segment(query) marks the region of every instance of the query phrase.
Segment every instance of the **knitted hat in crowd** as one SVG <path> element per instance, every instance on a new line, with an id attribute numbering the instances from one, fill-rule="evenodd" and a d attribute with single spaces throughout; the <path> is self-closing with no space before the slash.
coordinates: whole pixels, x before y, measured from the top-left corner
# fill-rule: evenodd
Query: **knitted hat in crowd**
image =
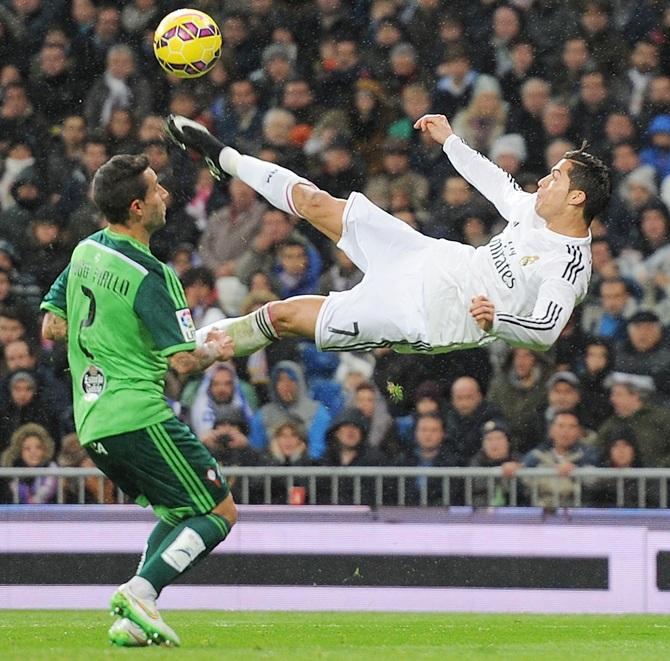
<path id="1" fill-rule="evenodd" d="M 514 157 L 522 163 L 527 159 L 527 153 L 525 141 L 521 134 L 514 133 L 503 135 L 496 139 L 492 147 L 490 154 L 490 158 L 495 161 L 500 155 L 509 155 Z"/>

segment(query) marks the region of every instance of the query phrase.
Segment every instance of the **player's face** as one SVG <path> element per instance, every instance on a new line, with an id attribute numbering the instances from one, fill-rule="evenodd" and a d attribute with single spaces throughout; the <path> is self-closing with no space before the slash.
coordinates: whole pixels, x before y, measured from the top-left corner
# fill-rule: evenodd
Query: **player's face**
<path id="1" fill-rule="evenodd" d="M 538 189 L 535 207 L 535 211 L 546 220 L 564 211 L 570 196 L 574 191 L 570 191 L 570 179 L 569 174 L 572 167 L 572 163 L 565 159 L 561 159 L 552 169 L 550 173 L 541 179 L 538 183 Z"/>
<path id="2" fill-rule="evenodd" d="M 139 202 L 142 213 L 142 224 L 150 233 L 165 225 L 166 201 L 169 195 L 168 191 L 159 184 L 156 173 L 149 167 L 144 173 L 145 180 L 147 181 L 147 190 L 144 199 Z"/>

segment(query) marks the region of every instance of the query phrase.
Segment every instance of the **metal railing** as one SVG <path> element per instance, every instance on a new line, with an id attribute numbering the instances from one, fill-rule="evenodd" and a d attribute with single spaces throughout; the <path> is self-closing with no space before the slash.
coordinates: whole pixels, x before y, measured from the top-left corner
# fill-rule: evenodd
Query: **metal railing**
<path id="1" fill-rule="evenodd" d="M 585 495 L 604 483 L 610 484 L 610 507 L 667 507 L 670 468 L 577 468 L 567 477 L 560 477 L 554 468 L 521 468 L 511 477 L 504 477 L 501 468 L 449 467 L 445 468 L 405 467 L 222 467 L 222 471 L 234 490 L 237 501 L 242 504 L 264 504 L 293 502 L 294 488 L 300 484 L 302 501 L 306 504 L 343 504 L 443 506 L 459 505 L 488 507 L 498 505 L 510 506 L 579 507 L 590 504 Z M 0 479 L 9 480 L 14 503 L 18 503 L 18 480 L 40 477 L 53 477 L 57 478 L 56 503 L 110 502 L 110 492 L 103 474 L 96 468 L 49 468 L 0 468 Z M 120 489 L 114 487 L 112 499 L 118 503 L 128 502 Z M 637 502 L 631 505 L 631 493 Z"/>

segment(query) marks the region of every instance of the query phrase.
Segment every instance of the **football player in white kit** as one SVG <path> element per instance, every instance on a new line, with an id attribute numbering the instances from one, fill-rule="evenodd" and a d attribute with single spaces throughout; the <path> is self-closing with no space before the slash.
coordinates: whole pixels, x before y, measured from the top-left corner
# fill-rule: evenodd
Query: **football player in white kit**
<path id="1" fill-rule="evenodd" d="M 598 159 L 582 150 L 569 151 L 539 182 L 538 193 L 523 192 L 513 178 L 454 135 L 446 116 L 430 114 L 418 119 L 414 128 L 427 132 L 439 143 L 457 171 L 495 205 L 508 226 L 486 245 L 476 248 L 456 242 L 427 237 L 373 204 L 362 194 L 353 192 L 347 200 L 337 199 L 283 167 L 242 154 L 216 140 L 203 126 L 179 115 L 168 118 L 168 134 L 183 148 L 191 147 L 203 154 L 213 174 L 237 176 L 281 210 L 304 218 L 336 243 L 366 275 L 353 289 L 324 296 L 301 296 L 273 302 L 244 317 L 219 321 L 198 331 L 197 337 L 202 342 L 211 328 L 226 330 L 235 343 L 236 355 L 247 355 L 284 336 L 312 338 L 321 351 L 345 351 L 390 347 L 399 352 L 436 353 L 482 346 L 499 337 L 511 345 L 543 351 L 551 348 L 578 303 L 585 297 L 591 273 L 590 226 L 592 218 L 606 208 L 610 192 L 609 169 Z"/>

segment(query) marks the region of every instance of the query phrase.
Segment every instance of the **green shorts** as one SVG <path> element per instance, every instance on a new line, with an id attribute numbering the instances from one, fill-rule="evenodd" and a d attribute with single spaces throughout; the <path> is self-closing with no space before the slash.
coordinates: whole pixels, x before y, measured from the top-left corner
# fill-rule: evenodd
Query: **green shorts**
<path id="1" fill-rule="evenodd" d="M 163 422 L 143 429 L 96 440 L 85 446 L 89 455 L 101 471 L 107 475 L 118 487 L 142 506 L 150 504 L 159 517 L 172 524 L 191 516 L 208 513 L 231 493 L 216 461 L 209 451 L 185 424 L 173 417 Z"/>

